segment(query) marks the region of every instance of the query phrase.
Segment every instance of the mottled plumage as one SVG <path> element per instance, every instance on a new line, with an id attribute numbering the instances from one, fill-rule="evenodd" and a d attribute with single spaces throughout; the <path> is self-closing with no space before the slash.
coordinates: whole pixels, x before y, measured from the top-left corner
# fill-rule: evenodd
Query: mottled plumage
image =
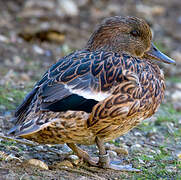
<path id="1" fill-rule="evenodd" d="M 105 20 L 94 32 L 84 49 L 75 52 L 61 59 L 48 70 L 30 93 L 26 97 L 23 102 L 16 110 L 14 124 L 16 125 L 10 130 L 10 134 L 23 137 L 44 144 L 60 144 L 67 143 L 75 152 L 80 157 L 92 164 L 96 165 L 87 154 L 81 155 L 82 151 L 72 143 L 85 144 L 87 145 L 96 143 L 100 151 L 100 160 L 97 165 L 108 168 L 112 167 L 107 162 L 103 164 L 105 151 L 101 142 L 106 142 L 126 133 L 144 119 L 149 117 L 154 114 L 163 99 L 165 87 L 164 77 L 158 66 L 155 64 L 153 59 L 164 61 L 168 63 L 174 62 L 166 56 L 160 53 L 151 42 L 151 32 L 148 25 L 144 21 L 137 18 L 129 17 L 124 18 L 118 17 L 113 17 Z"/>

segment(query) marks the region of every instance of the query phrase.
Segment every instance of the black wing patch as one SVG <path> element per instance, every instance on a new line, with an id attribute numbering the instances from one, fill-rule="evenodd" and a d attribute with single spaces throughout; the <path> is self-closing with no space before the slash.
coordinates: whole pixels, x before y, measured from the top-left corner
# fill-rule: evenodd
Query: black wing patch
<path id="1" fill-rule="evenodd" d="M 92 110 L 93 106 L 97 104 L 99 102 L 93 99 L 86 99 L 83 97 L 76 94 L 73 94 L 69 96 L 54 103 L 50 104 L 43 103 L 41 107 L 41 110 L 47 110 L 55 112 L 67 111 L 68 110 L 80 111 L 84 111 L 88 113 L 90 113 Z"/>

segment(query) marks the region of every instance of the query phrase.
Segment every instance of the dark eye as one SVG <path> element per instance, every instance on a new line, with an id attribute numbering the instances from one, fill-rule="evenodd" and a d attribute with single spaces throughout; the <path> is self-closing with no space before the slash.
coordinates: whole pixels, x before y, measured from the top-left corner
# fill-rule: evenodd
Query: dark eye
<path id="1" fill-rule="evenodd" d="M 140 36 L 139 32 L 136 30 L 134 30 L 130 32 L 131 35 L 135 37 L 136 37 Z"/>

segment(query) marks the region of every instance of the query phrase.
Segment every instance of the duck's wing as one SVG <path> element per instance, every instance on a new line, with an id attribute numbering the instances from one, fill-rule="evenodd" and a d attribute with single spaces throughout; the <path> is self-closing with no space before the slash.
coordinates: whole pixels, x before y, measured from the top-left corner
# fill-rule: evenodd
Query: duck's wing
<path id="1" fill-rule="evenodd" d="M 124 63 L 126 56 L 121 56 L 117 54 L 110 52 L 109 53 L 101 51 L 92 52 L 84 51 L 77 51 L 65 57 L 60 60 L 47 71 L 39 82 L 35 86 L 33 90 L 28 94 L 21 105 L 17 109 L 15 113 L 15 118 L 14 122 L 15 126 L 10 130 L 10 133 L 15 132 L 21 125 L 21 129 L 31 123 L 29 118 L 27 118 L 28 114 L 33 111 L 34 113 L 46 111 L 61 112 L 69 110 L 75 110 L 80 111 L 91 112 L 93 107 L 99 102 L 105 99 L 111 95 L 111 91 L 112 87 L 123 80 L 123 75 L 122 68 L 125 63 Z"/>

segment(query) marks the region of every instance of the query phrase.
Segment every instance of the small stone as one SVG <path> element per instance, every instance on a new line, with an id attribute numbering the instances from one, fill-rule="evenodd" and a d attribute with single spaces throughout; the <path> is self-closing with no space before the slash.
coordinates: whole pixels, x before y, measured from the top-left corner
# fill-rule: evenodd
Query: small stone
<path id="1" fill-rule="evenodd" d="M 181 82 L 179 82 L 175 84 L 175 87 L 181 90 Z"/>
<path id="2" fill-rule="evenodd" d="M 179 123 L 181 126 L 181 117 L 178 121 L 178 125 Z"/>
<path id="3" fill-rule="evenodd" d="M 9 39 L 3 35 L 0 35 L 0 41 L 3 42 L 9 42 Z"/>
<path id="4" fill-rule="evenodd" d="M 137 11 L 140 13 L 141 13 L 146 16 L 151 16 L 152 14 L 152 8 L 149 6 L 141 4 L 137 4 L 136 7 Z"/>
<path id="5" fill-rule="evenodd" d="M 79 10 L 76 3 L 72 0 L 65 0 L 67 1 L 63 0 L 58 0 L 59 6 L 62 11 L 67 15 L 72 16 L 77 16 L 79 12 Z"/>
<path id="6" fill-rule="evenodd" d="M 165 169 L 167 172 L 172 173 L 176 172 L 177 170 L 176 166 L 169 165 L 171 166 L 166 166 Z"/>
<path id="7" fill-rule="evenodd" d="M 20 179 L 23 180 L 29 180 L 36 179 L 36 177 L 31 175 L 29 175 L 25 174 L 21 176 Z"/>
<path id="8" fill-rule="evenodd" d="M 21 80 L 26 81 L 30 81 L 30 78 L 28 74 L 24 73 L 23 73 L 20 75 L 21 77 L 20 76 Z"/>
<path id="9" fill-rule="evenodd" d="M 49 169 L 47 164 L 40 160 L 36 159 L 28 159 L 30 160 L 26 161 L 26 163 L 40 168 L 43 169 L 48 170 Z"/>
<path id="10" fill-rule="evenodd" d="M 87 177 L 83 176 L 82 176 L 78 179 L 81 180 L 87 180 Z"/>
<path id="11" fill-rule="evenodd" d="M 161 151 L 158 149 L 156 149 L 156 153 L 159 154 L 161 154 Z"/>
<path id="12" fill-rule="evenodd" d="M 63 166 L 73 168 L 73 164 L 69 161 L 68 160 L 64 160 L 64 161 L 58 163 L 55 165 L 62 167 Z"/>
<path id="13" fill-rule="evenodd" d="M 80 7 L 85 6 L 88 2 L 89 4 L 89 0 L 78 0 L 76 1 L 78 6 Z"/>
<path id="14" fill-rule="evenodd" d="M 114 151 L 119 155 L 128 155 L 128 150 L 126 148 L 120 147 L 116 147 L 112 150 Z"/>
<path id="15" fill-rule="evenodd" d="M 143 135 L 141 133 L 136 131 L 135 133 L 134 131 L 134 135 L 140 137 Z"/>
<path id="16" fill-rule="evenodd" d="M 37 146 L 34 148 L 38 151 L 43 151 L 44 149 L 45 148 L 41 145 Z"/>
<path id="17" fill-rule="evenodd" d="M 79 159 L 80 158 L 76 155 L 69 155 L 69 158 L 75 160 Z"/>
<path id="18" fill-rule="evenodd" d="M 105 145 L 105 149 L 108 150 L 112 150 L 116 147 L 112 144 L 106 143 Z"/>
<path id="19" fill-rule="evenodd" d="M 75 155 L 69 155 L 67 159 L 73 163 L 73 164 L 77 165 L 79 162 L 79 157 Z"/>
<path id="20" fill-rule="evenodd" d="M 139 160 L 139 163 L 144 164 L 146 163 L 141 159 L 137 159 Z"/>
<path id="21" fill-rule="evenodd" d="M 179 51 L 173 51 L 170 56 L 178 63 L 181 63 L 181 52 Z"/>
<path id="22" fill-rule="evenodd" d="M 20 57 L 16 55 L 14 56 L 13 57 L 13 63 L 16 65 L 20 64 L 22 61 Z"/>
<path id="23" fill-rule="evenodd" d="M 110 158 L 114 158 L 117 157 L 117 153 L 115 151 L 109 150 L 106 152 L 109 153 Z"/>
<path id="24" fill-rule="evenodd" d="M 161 15 L 165 13 L 165 8 L 162 6 L 155 6 L 151 9 L 151 13 L 154 15 Z"/>
<path id="25" fill-rule="evenodd" d="M 30 9 L 33 8 L 31 9 L 36 8 L 44 8 L 50 10 L 52 10 L 54 7 L 54 2 L 53 1 L 45 0 L 37 0 L 39 1 L 33 0 L 29 0 L 27 1 L 26 1 L 24 6 L 25 6 L 26 9 Z"/>
<path id="26" fill-rule="evenodd" d="M 177 111 L 181 111 L 181 102 L 175 102 L 173 105 L 174 109 Z"/>
<path id="27" fill-rule="evenodd" d="M 131 151 L 138 152 L 142 151 L 142 146 L 139 144 L 135 144 L 131 146 Z"/>
<path id="28" fill-rule="evenodd" d="M 33 49 L 37 54 L 44 54 L 44 50 L 38 46 L 36 44 L 35 46 L 34 44 Z"/>
<path id="29" fill-rule="evenodd" d="M 181 101 L 181 91 L 177 90 L 172 94 L 172 96 L 171 97 L 173 101 Z"/>

